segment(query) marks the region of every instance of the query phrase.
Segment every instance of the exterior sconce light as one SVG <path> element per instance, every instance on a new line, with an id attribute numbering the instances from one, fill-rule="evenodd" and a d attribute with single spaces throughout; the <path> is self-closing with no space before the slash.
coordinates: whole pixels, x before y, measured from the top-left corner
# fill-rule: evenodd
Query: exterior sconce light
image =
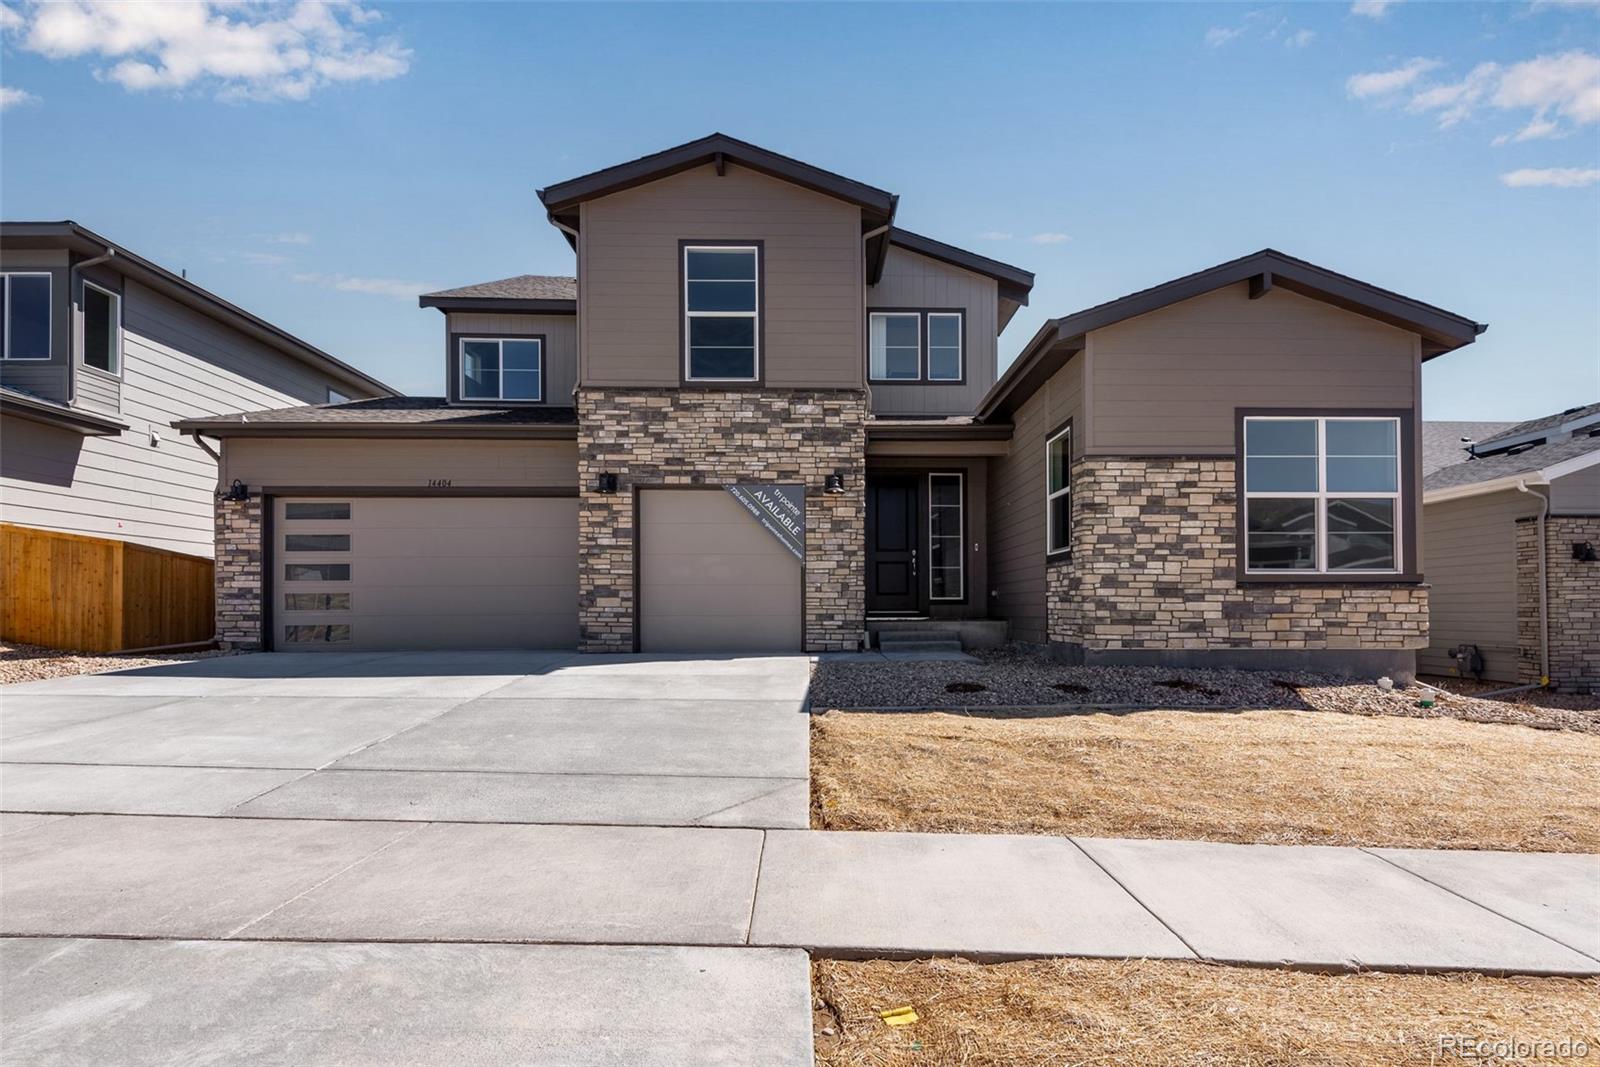
<path id="1" fill-rule="evenodd" d="M 836 471 L 825 476 L 824 493 L 828 495 L 841 495 L 845 493 L 844 480 L 842 474 Z"/>
<path id="2" fill-rule="evenodd" d="M 1598 557 L 1594 543 L 1586 541 L 1572 543 L 1572 558 L 1577 561 L 1584 562 L 1596 562 Z"/>
<path id="3" fill-rule="evenodd" d="M 248 487 L 238 479 L 235 479 L 226 493 L 222 495 L 223 500 L 231 502 L 243 502 L 249 499 Z"/>
<path id="4" fill-rule="evenodd" d="M 595 487 L 597 492 L 605 494 L 615 493 L 618 488 L 618 477 L 615 473 L 605 472 L 597 476 Z"/>

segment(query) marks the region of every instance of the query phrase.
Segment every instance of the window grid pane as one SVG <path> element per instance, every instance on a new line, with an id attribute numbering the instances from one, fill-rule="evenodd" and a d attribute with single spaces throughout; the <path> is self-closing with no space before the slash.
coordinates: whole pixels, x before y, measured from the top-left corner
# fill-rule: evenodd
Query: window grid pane
<path id="1" fill-rule="evenodd" d="M 685 376 L 691 380 L 753 380 L 757 378 L 758 317 L 759 283 L 756 248 L 714 248 L 684 250 L 684 313 L 687 318 Z"/>
<path id="2" fill-rule="evenodd" d="M 928 357 L 928 379 L 935 381 L 958 381 L 962 376 L 962 317 L 956 314 L 942 313 L 928 315 L 929 352 Z"/>
<path id="3" fill-rule="evenodd" d="M 930 474 L 929 479 L 929 564 L 930 598 L 937 600 L 961 599 L 964 595 L 964 577 L 962 477 L 958 474 Z"/>
<path id="4" fill-rule="evenodd" d="M 1047 477 L 1046 496 L 1047 553 L 1065 552 L 1070 548 L 1071 526 L 1070 495 L 1070 427 L 1047 440 L 1046 473 Z"/>

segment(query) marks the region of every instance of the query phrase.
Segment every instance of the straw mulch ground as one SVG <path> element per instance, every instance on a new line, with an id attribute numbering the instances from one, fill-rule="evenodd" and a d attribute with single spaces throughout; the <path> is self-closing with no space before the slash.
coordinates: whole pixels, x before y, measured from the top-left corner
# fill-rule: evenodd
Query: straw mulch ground
<path id="1" fill-rule="evenodd" d="M 966 713 L 830 713 L 814 718 L 811 738 L 812 825 L 816 829 L 1049 834 L 1270 843 L 1600 852 L 1600 736 L 1453 720 L 1350 716 L 1288 711 L 1210 712 L 1155 711 L 999 719 Z"/>
<path id="2" fill-rule="evenodd" d="M 1590 1057 L 1600 1056 L 1600 980 L 1491 978 L 1475 975 L 1326 975 L 1157 961 L 1047 960 L 988 965 L 945 959 L 903 963 L 819 961 L 813 965 L 816 1060 L 823 1067 L 1060 1067 L 1090 1063 L 1099 1067 L 1222 1067 L 1385 1067 L 1389 1065 L 1514 1062 L 1504 1059 L 1464 1059 L 1441 1045 L 1441 1038 L 1460 1034 L 1475 1040 L 1583 1041 Z M 890 1028 L 879 1017 L 880 1011 L 911 1005 L 921 1019 L 908 1027 Z M 1569 1054 L 1564 1058 L 1533 1055 L 1515 1063 L 1588 1063 Z"/>

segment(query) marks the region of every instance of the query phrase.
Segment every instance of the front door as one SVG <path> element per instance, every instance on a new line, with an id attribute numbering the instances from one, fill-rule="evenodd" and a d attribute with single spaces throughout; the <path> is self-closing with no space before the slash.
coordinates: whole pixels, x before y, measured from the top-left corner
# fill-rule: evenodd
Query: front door
<path id="1" fill-rule="evenodd" d="M 920 542 L 918 495 L 918 478 L 905 476 L 875 477 L 868 480 L 866 524 L 867 546 L 867 611 L 874 613 L 910 613 L 920 610 L 918 546 Z"/>

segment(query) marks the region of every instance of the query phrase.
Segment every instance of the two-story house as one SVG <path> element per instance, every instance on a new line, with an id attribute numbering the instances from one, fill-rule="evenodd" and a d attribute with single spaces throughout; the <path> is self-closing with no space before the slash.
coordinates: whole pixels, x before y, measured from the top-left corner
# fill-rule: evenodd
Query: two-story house
<path id="1" fill-rule="evenodd" d="M 423 296 L 445 316 L 447 395 L 312 406 L 181 422 L 182 430 L 223 441 L 222 486 L 241 490 L 221 502 L 222 570 L 256 577 L 219 590 L 220 628 L 234 643 L 282 648 L 553 647 L 642 651 L 855 649 L 879 620 L 988 621 L 1081 661 L 1310 664 L 1408 673 L 1428 627 L 1416 525 L 1420 362 L 1473 341 L 1480 325 L 1269 250 L 1046 324 L 1000 377 L 997 339 L 1032 289 L 1031 273 L 896 227 L 896 195 L 719 134 L 540 190 L 545 210 L 576 251 L 576 277 L 523 276 Z"/>

